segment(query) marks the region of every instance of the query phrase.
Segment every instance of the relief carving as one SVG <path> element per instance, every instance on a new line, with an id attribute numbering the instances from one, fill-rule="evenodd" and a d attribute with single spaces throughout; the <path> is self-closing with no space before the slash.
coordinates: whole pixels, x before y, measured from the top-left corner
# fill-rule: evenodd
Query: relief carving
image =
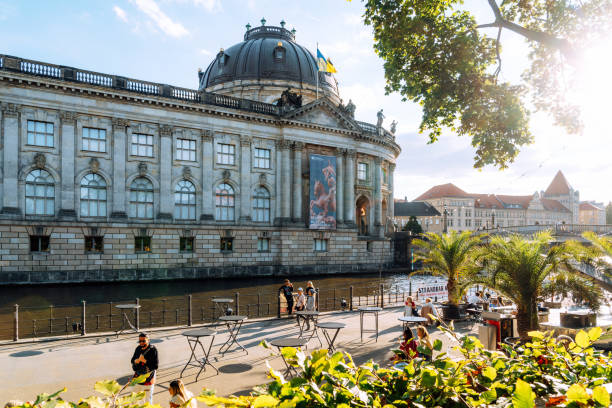
<path id="1" fill-rule="evenodd" d="M 146 175 L 148 168 L 147 169 L 147 164 L 143 162 L 140 162 L 138 165 L 138 167 L 139 175 L 142 176 Z"/>
<path id="2" fill-rule="evenodd" d="M 222 174 L 223 180 L 225 181 L 229 181 L 231 177 L 231 174 L 229 170 L 224 170 Z"/>
<path id="3" fill-rule="evenodd" d="M 265 185 L 267 181 L 267 178 L 265 173 L 261 173 L 259 177 L 259 183 L 263 185 Z"/>
<path id="4" fill-rule="evenodd" d="M 34 156 L 33 160 L 35 168 L 39 169 L 43 169 L 46 165 L 46 158 L 44 154 L 42 153 L 38 153 Z"/>
<path id="5" fill-rule="evenodd" d="M 100 165 L 99 161 L 95 158 L 91 158 L 89 163 L 91 171 L 94 173 L 96 173 L 99 171 Z"/>
<path id="6" fill-rule="evenodd" d="M 191 168 L 189 166 L 185 166 L 184 168 L 183 166 L 183 177 L 187 179 L 191 178 L 192 176 Z"/>

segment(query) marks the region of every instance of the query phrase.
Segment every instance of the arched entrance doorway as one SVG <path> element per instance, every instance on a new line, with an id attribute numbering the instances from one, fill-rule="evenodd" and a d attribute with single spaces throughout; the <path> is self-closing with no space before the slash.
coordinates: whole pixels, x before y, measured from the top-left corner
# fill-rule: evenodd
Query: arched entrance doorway
<path id="1" fill-rule="evenodd" d="M 370 204 L 368 198 L 364 196 L 360 196 L 356 203 L 356 221 L 358 229 L 358 235 L 363 236 L 369 235 L 369 224 L 370 208 Z"/>

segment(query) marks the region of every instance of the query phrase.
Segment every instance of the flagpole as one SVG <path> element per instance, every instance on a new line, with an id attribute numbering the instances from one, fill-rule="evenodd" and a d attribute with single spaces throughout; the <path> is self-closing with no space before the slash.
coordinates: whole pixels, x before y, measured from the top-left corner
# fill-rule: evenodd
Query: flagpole
<path id="1" fill-rule="evenodd" d="M 318 101 L 319 95 L 319 88 L 318 90 L 319 84 L 319 63 L 318 52 L 319 54 L 318 45 L 318 41 L 317 43 L 317 47 L 316 66 L 316 98 Z"/>

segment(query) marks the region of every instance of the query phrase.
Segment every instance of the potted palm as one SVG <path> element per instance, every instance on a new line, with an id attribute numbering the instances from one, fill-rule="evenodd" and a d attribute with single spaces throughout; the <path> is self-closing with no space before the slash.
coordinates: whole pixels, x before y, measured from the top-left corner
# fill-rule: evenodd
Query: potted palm
<path id="1" fill-rule="evenodd" d="M 492 238 L 489 246 L 481 248 L 480 255 L 476 257 L 485 274 L 479 281 L 501 293 L 517 305 L 517 322 L 519 335 L 524 339 L 530 331 L 539 329 L 537 301 L 552 293 L 571 294 L 588 300 L 591 308 L 596 310 L 599 306 L 602 290 L 591 281 L 575 273 L 575 266 L 576 253 L 567 245 L 552 245 L 552 237 L 549 232 L 541 232 L 528 237 L 514 235 L 507 237 L 496 236 Z"/>
<path id="2" fill-rule="evenodd" d="M 417 248 L 415 258 L 423 262 L 423 272 L 447 278 L 448 301 L 444 311 L 444 319 L 458 319 L 460 314 L 458 306 L 463 293 L 472 282 L 476 270 L 473 255 L 476 249 L 481 243 L 481 236 L 474 235 L 469 231 L 460 232 L 453 231 L 449 233 L 440 235 L 433 233 L 425 233 L 423 239 L 414 240 L 413 245 Z"/>

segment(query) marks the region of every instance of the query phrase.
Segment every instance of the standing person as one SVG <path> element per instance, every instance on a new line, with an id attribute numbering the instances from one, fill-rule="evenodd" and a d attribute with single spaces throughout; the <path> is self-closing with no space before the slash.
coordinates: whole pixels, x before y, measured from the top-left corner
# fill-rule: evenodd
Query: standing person
<path id="1" fill-rule="evenodd" d="M 306 306 L 306 297 L 302 288 L 300 286 L 297 290 L 298 293 L 297 298 L 295 309 L 297 311 L 301 311 L 305 310 Z"/>
<path id="2" fill-rule="evenodd" d="M 312 281 L 308 281 L 306 288 L 306 310 L 309 311 L 314 311 L 315 309 L 315 299 L 316 291 L 313 285 Z"/>
<path id="3" fill-rule="evenodd" d="M 424 360 L 428 361 L 432 361 L 433 351 L 433 346 L 430 339 L 429 334 L 427 330 L 424 326 L 417 326 L 417 335 L 418 345 L 426 348 L 430 350 L 430 354 L 419 353 Z"/>
<path id="4" fill-rule="evenodd" d="M 293 296 L 293 286 L 289 279 L 285 279 L 284 283 L 279 289 L 279 293 L 283 295 L 286 300 L 287 304 L 287 311 L 288 315 L 291 315 L 293 310 L 294 301 Z"/>
<path id="5" fill-rule="evenodd" d="M 168 390 L 171 396 L 171 398 L 169 402 L 170 408 L 178 408 L 184 404 L 188 401 L 190 402 L 184 407 L 189 408 L 197 408 L 197 400 L 192 393 L 185 388 L 182 380 L 178 379 L 170 382 Z"/>
<path id="6" fill-rule="evenodd" d="M 158 353 L 156 347 L 150 344 L 149 336 L 145 333 L 141 332 L 139 336 L 138 344 L 131 359 L 131 362 L 134 373 L 134 377 L 140 376 L 144 374 L 150 373 L 145 382 L 140 385 L 149 386 L 149 403 L 153 404 L 153 398 L 156 375 L 156 371 L 159 363 L 158 358 Z"/>

